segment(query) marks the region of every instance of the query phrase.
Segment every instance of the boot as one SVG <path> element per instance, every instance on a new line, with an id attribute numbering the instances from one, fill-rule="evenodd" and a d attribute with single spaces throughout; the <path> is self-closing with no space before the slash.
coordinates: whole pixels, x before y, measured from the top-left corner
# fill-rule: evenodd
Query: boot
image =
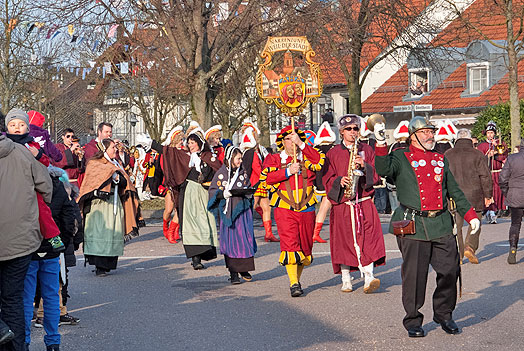
<path id="1" fill-rule="evenodd" d="M 362 268 L 362 270 L 364 274 L 365 283 L 364 284 L 364 293 L 368 294 L 372 293 L 378 289 L 379 289 L 380 285 L 380 281 L 379 279 L 374 277 L 373 274 L 373 263 L 370 264 Z"/>
<path id="2" fill-rule="evenodd" d="M 270 219 L 269 221 L 265 221 L 263 222 L 265 230 L 265 235 L 264 240 L 267 242 L 279 242 L 280 240 L 273 235 L 272 232 L 272 227 Z"/>
<path id="3" fill-rule="evenodd" d="M 171 221 L 171 223 L 169 226 L 166 237 L 170 243 L 175 244 L 180 239 L 179 232 L 179 223 L 177 223 L 173 221 Z"/>
<path id="4" fill-rule="evenodd" d="M 315 225 L 313 237 L 313 242 L 324 243 L 328 242 L 327 241 L 321 238 L 319 232 L 320 234 L 321 228 L 322 230 L 323 223 L 317 222 Z"/>
<path id="5" fill-rule="evenodd" d="M 192 257 L 192 265 L 195 271 L 196 270 L 200 270 L 205 268 L 205 267 L 201 262 L 201 257 L 197 255 Z"/>
<path id="6" fill-rule="evenodd" d="M 516 256 L 517 248 L 515 245 L 513 248 L 513 245 L 510 249 L 509 254 L 507 260 L 508 264 L 516 264 Z"/>
<path id="7" fill-rule="evenodd" d="M 168 239 L 168 235 L 167 232 L 168 234 L 169 225 L 169 221 L 164 219 L 163 222 L 163 233 L 166 238 L 167 239 Z"/>
<path id="8" fill-rule="evenodd" d="M 230 272 L 230 276 L 229 280 L 232 285 L 234 285 L 241 284 L 241 280 L 240 280 L 238 272 Z"/>
<path id="9" fill-rule="evenodd" d="M 255 210 L 260 216 L 262 220 L 263 218 L 263 211 L 261 207 L 260 206 L 256 208 Z"/>

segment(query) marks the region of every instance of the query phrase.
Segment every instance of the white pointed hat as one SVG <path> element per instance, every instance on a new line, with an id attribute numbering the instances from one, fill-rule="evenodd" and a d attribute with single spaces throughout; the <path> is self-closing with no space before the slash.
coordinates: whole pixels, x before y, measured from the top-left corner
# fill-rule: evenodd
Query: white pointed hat
<path id="1" fill-rule="evenodd" d="M 243 122 L 243 124 L 241 128 L 242 133 L 248 128 L 252 128 L 257 135 L 261 134 L 260 133 L 260 131 L 258 127 L 256 122 L 253 121 L 249 118 L 245 118 Z"/>
<path id="2" fill-rule="evenodd" d="M 248 149 L 253 148 L 257 145 L 257 142 L 253 132 L 255 130 L 252 128 L 246 128 L 242 135 L 241 134 L 240 143 L 239 147 L 241 151 L 244 151 Z"/>
<path id="3" fill-rule="evenodd" d="M 453 135 L 447 127 L 445 123 L 441 122 L 439 122 L 437 126 L 437 130 L 435 136 L 435 140 L 436 142 L 445 141 L 449 141 L 453 139 Z"/>
<path id="4" fill-rule="evenodd" d="M 327 122 L 323 122 L 320 126 L 316 134 L 315 140 L 314 141 L 314 145 L 329 144 L 334 143 L 336 139 L 336 135 L 331 128 L 329 123 Z"/>
<path id="5" fill-rule="evenodd" d="M 363 117 L 359 120 L 361 120 L 360 130 L 360 134 L 362 137 L 366 137 L 373 133 L 368 129 L 367 125 L 367 121 L 369 117 L 370 116 L 365 116 L 367 117 Z"/>
<path id="6" fill-rule="evenodd" d="M 406 138 L 410 137 L 409 136 L 409 131 L 408 127 L 409 125 L 409 121 L 405 120 L 404 120 L 400 122 L 394 131 L 393 135 L 395 139 Z"/>
<path id="7" fill-rule="evenodd" d="M 446 127 L 450 132 L 453 137 L 453 139 L 456 139 L 458 131 L 458 130 L 455 126 L 451 121 L 452 120 L 446 120 L 445 123 Z"/>

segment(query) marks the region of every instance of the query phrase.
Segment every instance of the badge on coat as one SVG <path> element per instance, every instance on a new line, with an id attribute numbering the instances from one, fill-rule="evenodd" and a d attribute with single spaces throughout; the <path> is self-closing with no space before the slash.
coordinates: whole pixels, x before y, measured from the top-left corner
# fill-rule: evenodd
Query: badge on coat
<path id="1" fill-rule="evenodd" d="M 435 160 L 431 160 L 431 164 L 433 167 L 437 166 L 437 161 Z"/>
<path id="2" fill-rule="evenodd" d="M 441 174 L 442 170 L 443 169 L 439 167 L 435 167 L 434 170 L 434 171 L 437 175 L 440 174 Z"/>
<path id="3" fill-rule="evenodd" d="M 441 179 L 442 179 L 441 175 L 437 175 L 439 174 L 435 175 L 434 180 L 435 178 L 435 181 L 440 183 Z"/>
<path id="4" fill-rule="evenodd" d="M 418 162 L 421 167 L 424 167 L 426 165 L 426 161 L 422 159 L 423 160 L 419 160 Z"/>
<path id="5" fill-rule="evenodd" d="M 444 167 L 444 162 L 442 161 L 438 161 L 437 163 L 439 167 Z"/>
<path id="6" fill-rule="evenodd" d="M 224 177 L 224 175 L 223 174 L 219 174 L 218 177 L 218 179 L 222 180 Z"/>
<path id="7" fill-rule="evenodd" d="M 411 164 L 413 168 L 417 168 L 419 165 L 420 164 L 416 161 L 412 161 Z"/>

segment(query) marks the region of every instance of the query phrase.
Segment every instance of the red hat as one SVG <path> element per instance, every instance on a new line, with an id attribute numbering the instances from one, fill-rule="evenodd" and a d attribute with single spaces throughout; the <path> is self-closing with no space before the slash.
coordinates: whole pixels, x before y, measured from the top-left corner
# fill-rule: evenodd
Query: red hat
<path id="1" fill-rule="evenodd" d="M 36 111 L 32 110 L 27 113 L 29 117 L 29 124 L 35 125 L 39 127 L 42 127 L 44 122 L 45 122 L 45 117 L 40 113 Z"/>
<path id="2" fill-rule="evenodd" d="M 447 127 L 446 124 L 442 123 L 440 123 L 440 124 L 435 135 L 435 141 L 445 141 L 443 140 L 449 141 L 453 139 L 453 136 Z"/>
<path id="3" fill-rule="evenodd" d="M 335 142 L 336 140 L 336 136 L 332 129 L 331 128 L 328 122 L 323 122 L 319 128 L 319 129 L 316 134 L 315 141 L 314 140 L 315 145 L 326 144 L 331 144 Z"/>
<path id="4" fill-rule="evenodd" d="M 257 144 L 256 137 L 255 139 L 254 133 L 254 129 L 252 128 L 247 128 L 242 135 L 240 143 L 239 148 L 243 151 L 247 149 L 254 148 Z"/>
<path id="5" fill-rule="evenodd" d="M 288 135 L 292 133 L 291 125 L 284 127 L 277 136 L 276 140 L 276 144 L 279 151 L 283 149 L 283 139 Z M 303 142 L 306 142 L 306 136 L 304 132 L 295 127 L 295 131 Z"/>
<path id="6" fill-rule="evenodd" d="M 362 137 L 366 137 L 373 133 L 372 132 L 371 129 L 370 131 L 367 125 L 367 121 L 369 118 L 369 116 L 365 117 L 362 117 L 360 120 L 361 123 L 360 128 L 360 134 Z"/>

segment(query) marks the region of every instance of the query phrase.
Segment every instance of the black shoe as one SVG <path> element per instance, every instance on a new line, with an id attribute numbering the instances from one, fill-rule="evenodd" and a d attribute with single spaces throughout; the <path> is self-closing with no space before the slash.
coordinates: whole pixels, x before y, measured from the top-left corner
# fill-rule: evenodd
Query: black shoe
<path id="1" fill-rule="evenodd" d="M 460 330 L 456 323 L 451 319 L 447 321 L 439 322 L 435 319 L 434 318 L 434 322 L 441 325 L 442 328 L 446 333 L 451 334 L 459 334 L 460 332 Z"/>
<path id="2" fill-rule="evenodd" d="M 240 274 L 243 279 L 244 280 L 248 282 L 252 281 L 252 277 L 250 273 L 248 272 L 240 272 Z"/>
<path id="3" fill-rule="evenodd" d="M 421 327 L 414 327 L 408 329 L 408 336 L 413 338 L 414 337 L 425 337 L 425 332 L 423 328 Z"/>
<path id="4" fill-rule="evenodd" d="M 241 283 L 239 276 L 237 272 L 231 272 L 230 275 L 229 281 L 230 281 L 232 285 L 242 284 Z"/>
<path id="5" fill-rule="evenodd" d="M 297 284 L 293 284 L 290 288 L 290 292 L 292 297 L 300 297 L 302 294 L 303 296 L 303 291 L 301 288 L 301 287 L 300 283 L 295 283 Z"/>
<path id="6" fill-rule="evenodd" d="M 193 256 L 192 259 L 192 265 L 195 271 L 196 270 L 200 270 L 205 268 L 205 266 L 201 263 L 201 259 L 200 256 Z"/>
<path id="7" fill-rule="evenodd" d="M 517 247 L 511 247 L 509 253 L 507 260 L 508 264 L 516 264 L 516 257 Z"/>
<path id="8" fill-rule="evenodd" d="M 60 345 L 56 344 L 52 344 L 54 345 L 48 345 L 47 347 L 47 351 L 59 351 L 60 349 Z"/>
<path id="9" fill-rule="evenodd" d="M 59 326 L 64 325 L 78 325 L 80 321 L 80 319 L 78 318 L 76 318 L 67 313 L 64 315 L 60 316 L 59 322 Z"/>
<path id="10" fill-rule="evenodd" d="M 1 332 L 0 330 L 0 345 L 4 344 L 10 341 L 14 338 L 15 334 L 8 328 L 4 328 Z"/>
<path id="11" fill-rule="evenodd" d="M 96 276 L 102 277 L 107 275 L 107 271 L 105 269 L 97 268 L 96 268 L 95 272 Z"/>

